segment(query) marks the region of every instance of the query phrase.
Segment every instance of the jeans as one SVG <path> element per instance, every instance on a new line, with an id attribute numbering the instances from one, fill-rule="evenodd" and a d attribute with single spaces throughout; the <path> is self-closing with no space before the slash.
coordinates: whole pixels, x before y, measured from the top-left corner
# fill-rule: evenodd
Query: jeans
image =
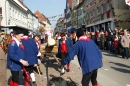
<path id="1" fill-rule="evenodd" d="M 122 49 L 124 50 L 123 51 L 122 58 L 126 57 L 128 60 L 129 56 L 129 52 L 127 47 L 126 47 Z"/>
<path id="2" fill-rule="evenodd" d="M 98 69 L 94 70 L 88 73 L 83 75 L 82 80 L 82 86 L 89 86 L 89 82 L 91 79 L 92 84 L 97 84 L 97 79 L 96 81 L 97 77 L 97 70 Z"/>

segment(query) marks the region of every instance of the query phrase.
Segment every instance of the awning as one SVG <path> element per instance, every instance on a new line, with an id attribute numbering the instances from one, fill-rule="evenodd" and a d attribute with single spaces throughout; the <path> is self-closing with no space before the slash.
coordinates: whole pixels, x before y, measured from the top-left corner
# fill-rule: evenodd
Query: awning
<path id="1" fill-rule="evenodd" d="M 6 28 L 13 29 L 17 29 L 17 28 L 26 30 L 30 31 L 30 29 L 28 29 L 28 28 L 16 25 L 7 25 L 5 26 L 0 26 L 0 28 Z"/>

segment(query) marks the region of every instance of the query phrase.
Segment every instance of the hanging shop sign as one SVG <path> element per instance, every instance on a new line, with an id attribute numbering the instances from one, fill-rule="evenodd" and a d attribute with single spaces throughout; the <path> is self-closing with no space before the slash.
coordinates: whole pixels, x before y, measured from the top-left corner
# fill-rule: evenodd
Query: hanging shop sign
<path id="1" fill-rule="evenodd" d="M 101 19 L 100 15 L 92 19 L 93 22 L 96 22 L 101 20 Z"/>

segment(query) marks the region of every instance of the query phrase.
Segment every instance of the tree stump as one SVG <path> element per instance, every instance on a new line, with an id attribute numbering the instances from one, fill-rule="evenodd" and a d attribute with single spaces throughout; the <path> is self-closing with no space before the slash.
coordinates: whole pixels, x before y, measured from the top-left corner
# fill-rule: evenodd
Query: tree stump
<path id="1" fill-rule="evenodd" d="M 0 78 L 1 76 L 0 81 L 0 86 L 7 86 L 6 79 L 6 57 L 4 52 L 0 46 Z"/>

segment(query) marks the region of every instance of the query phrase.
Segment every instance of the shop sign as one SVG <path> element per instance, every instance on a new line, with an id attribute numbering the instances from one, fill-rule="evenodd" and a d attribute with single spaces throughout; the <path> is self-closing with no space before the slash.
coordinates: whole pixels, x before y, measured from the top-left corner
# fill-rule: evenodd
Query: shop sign
<path id="1" fill-rule="evenodd" d="M 100 18 L 102 17 L 98 16 L 92 19 L 93 23 L 94 22 L 102 20 Z"/>

